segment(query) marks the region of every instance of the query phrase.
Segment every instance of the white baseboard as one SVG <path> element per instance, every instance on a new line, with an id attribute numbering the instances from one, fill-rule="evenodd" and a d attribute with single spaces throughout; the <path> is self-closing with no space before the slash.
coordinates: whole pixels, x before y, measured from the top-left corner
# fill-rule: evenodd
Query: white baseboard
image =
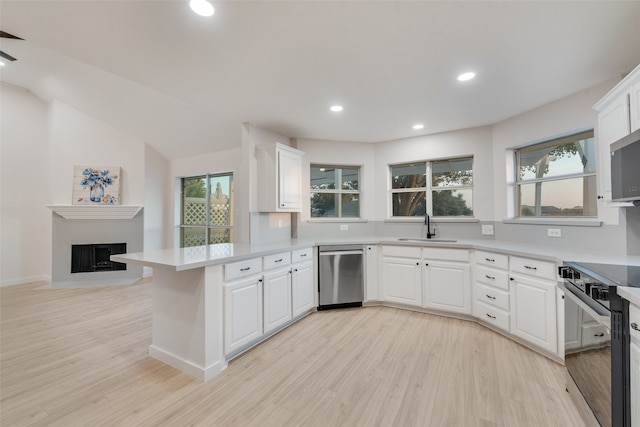
<path id="1" fill-rule="evenodd" d="M 208 381 L 216 376 L 225 369 L 227 368 L 227 364 L 226 360 L 219 361 L 205 368 L 199 366 L 191 362 L 152 345 L 149 345 L 149 355 L 154 358 L 164 363 L 190 375 L 202 381 Z"/>
<path id="2" fill-rule="evenodd" d="M 47 283 L 51 283 L 51 276 L 43 275 L 41 276 L 33 276 L 15 279 L 5 280 L 0 281 L 0 287 L 11 286 L 29 283 L 36 282 L 46 281 Z"/>

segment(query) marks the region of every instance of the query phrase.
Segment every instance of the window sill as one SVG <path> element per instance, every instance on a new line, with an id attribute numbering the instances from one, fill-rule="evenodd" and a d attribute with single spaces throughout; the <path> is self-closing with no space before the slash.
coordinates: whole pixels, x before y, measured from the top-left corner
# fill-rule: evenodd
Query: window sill
<path id="1" fill-rule="evenodd" d="M 603 223 L 595 218 L 547 218 L 519 218 L 515 219 L 505 219 L 501 222 L 505 224 L 528 225 L 543 225 L 566 226 L 595 227 L 601 227 Z"/>
<path id="2" fill-rule="evenodd" d="M 447 217 L 430 217 L 430 222 L 433 223 L 478 223 L 481 221 L 476 218 L 469 218 Z M 385 223 L 424 223 L 424 217 L 417 217 L 413 218 L 389 218 L 384 220 Z"/>
<path id="3" fill-rule="evenodd" d="M 307 223 L 367 223 L 368 219 L 348 217 L 346 218 L 313 218 L 307 219 Z"/>

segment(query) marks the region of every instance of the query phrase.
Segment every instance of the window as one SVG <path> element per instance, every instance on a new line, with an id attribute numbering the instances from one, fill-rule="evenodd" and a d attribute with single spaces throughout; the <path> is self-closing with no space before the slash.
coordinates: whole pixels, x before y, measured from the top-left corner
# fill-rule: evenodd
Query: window
<path id="1" fill-rule="evenodd" d="M 596 187 L 594 131 L 585 132 L 552 140 L 515 150 L 516 162 L 516 183 L 517 217 L 590 217 L 597 216 L 596 202 L 597 198 Z"/>
<path id="2" fill-rule="evenodd" d="M 405 217 L 424 216 L 426 212 L 435 217 L 448 217 L 473 216 L 472 204 L 473 186 L 473 157 L 450 159 L 395 165 L 391 166 L 391 181 L 392 217 Z"/>
<path id="3" fill-rule="evenodd" d="M 181 178 L 181 236 L 180 243 L 181 247 L 186 247 L 220 243 L 227 243 L 233 241 L 233 178 L 232 172 L 224 174 L 215 174 Z"/>
<path id="4" fill-rule="evenodd" d="M 360 217 L 360 202 L 359 179 L 360 166 L 352 166 L 310 165 L 310 184 L 311 218 L 356 218 Z"/>

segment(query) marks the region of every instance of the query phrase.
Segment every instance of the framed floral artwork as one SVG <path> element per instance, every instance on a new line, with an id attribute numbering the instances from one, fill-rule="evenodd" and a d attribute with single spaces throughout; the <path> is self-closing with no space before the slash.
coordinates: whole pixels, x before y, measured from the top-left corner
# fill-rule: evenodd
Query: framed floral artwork
<path id="1" fill-rule="evenodd" d="M 120 181 L 121 171 L 120 167 L 100 166 L 74 166 L 73 194 L 72 205 L 120 205 Z"/>

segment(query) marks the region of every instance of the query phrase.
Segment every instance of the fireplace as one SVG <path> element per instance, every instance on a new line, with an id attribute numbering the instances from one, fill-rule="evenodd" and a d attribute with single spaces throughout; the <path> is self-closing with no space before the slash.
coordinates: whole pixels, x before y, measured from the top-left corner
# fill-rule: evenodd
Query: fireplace
<path id="1" fill-rule="evenodd" d="M 71 273 L 95 272 L 104 271 L 126 270 L 126 264 L 109 260 L 111 255 L 126 253 L 126 243 L 101 243 L 97 244 L 93 244 L 71 245 Z"/>

